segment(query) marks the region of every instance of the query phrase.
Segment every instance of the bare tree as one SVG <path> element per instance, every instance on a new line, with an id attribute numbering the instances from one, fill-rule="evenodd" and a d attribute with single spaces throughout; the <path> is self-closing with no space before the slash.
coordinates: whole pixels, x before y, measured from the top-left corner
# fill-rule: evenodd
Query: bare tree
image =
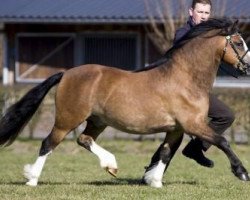
<path id="1" fill-rule="evenodd" d="M 148 36 L 156 47 L 158 48 L 159 52 L 163 53 L 172 46 L 173 41 L 175 32 L 178 28 L 184 24 L 188 16 L 187 11 L 187 7 L 186 0 L 174 0 L 176 1 L 170 0 L 144 0 L 145 4 L 145 9 L 150 21 L 149 27 L 146 27 L 148 34 Z"/>

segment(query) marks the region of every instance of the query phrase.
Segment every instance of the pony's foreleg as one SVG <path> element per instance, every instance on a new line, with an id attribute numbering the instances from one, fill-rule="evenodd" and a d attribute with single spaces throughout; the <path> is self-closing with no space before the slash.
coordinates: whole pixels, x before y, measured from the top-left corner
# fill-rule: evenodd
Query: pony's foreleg
<path id="1" fill-rule="evenodd" d="M 182 141 L 183 137 L 183 132 L 181 131 L 177 131 L 175 132 L 171 132 L 167 133 L 164 141 L 157 150 L 152 157 L 150 165 L 146 168 L 145 174 L 144 174 L 142 182 L 153 187 L 157 187 L 158 188 L 162 187 L 162 183 L 163 175 L 169 165 L 171 160 L 175 154 L 176 151 L 179 147 Z"/>
<path id="2" fill-rule="evenodd" d="M 250 179 L 247 171 L 238 157 L 233 151 L 230 146 L 226 139 L 222 136 L 218 134 L 215 133 L 209 126 L 205 124 L 200 122 L 201 123 L 193 123 L 191 127 L 186 128 L 185 132 L 191 135 L 194 135 L 198 137 L 202 140 L 206 141 L 216 146 L 225 153 L 228 158 L 230 162 L 232 171 L 236 177 L 243 181 L 250 181 Z"/>
<path id="3" fill-rule="evenodd" d="M 205 135 L 205 134 L 200 137 L 203 140 L 205 140 L 215 145 L 216 146 L 225 153 L 229 160 L 231 165 L 231 169 L 234 175 L 238 178 L 243 181 L 250 181 L 250 179 L 248 173 L 248 172 L 238 157 L 233 151 L 230 146 L 227 140 L 222 136 L 218 134 L 215 134 L 211 136 L 209 135 Z"/>
<path id="4" fill-rule="evenodd" d="M 26 185 L 33 186 L 37 186 L 38 180 L 40 176 L 45 163 L 48 156 L 57 145 L 61 142 L 68 132 L 69 131 L 62 130 L 64 131 L 54 128 L 53 129 L 51 133 L 47 138 L 43 140 L 40 150 L 39 155 L 34 164 L 28 164 L 24 166 L 24 175 L 27 180 Z"/>
<path id="5" fill-rule="evenodd" d="M 106 125 L 97 125 L 93 122 L 91 121 L 87 121 L 87 126 L 83 133 L 78 137 L 77 142 L 78 144 L 96 155 L 99 158 L 100 162 L 100 166 L 108 172 L 113 176 L 116 177 L 118 169 L 116 160 L 114 155 L 97 144 L 95 141 L 98 136 L 106 127 Z"/>

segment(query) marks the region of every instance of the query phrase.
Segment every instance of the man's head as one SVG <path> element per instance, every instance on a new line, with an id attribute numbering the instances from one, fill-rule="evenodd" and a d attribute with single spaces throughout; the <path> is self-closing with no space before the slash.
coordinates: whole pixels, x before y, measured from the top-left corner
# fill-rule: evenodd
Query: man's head
<path id="1" fill-rule="evenodd" d="M 193 0 L 191 8 L 189 10 L 189 14 L 191 17 L 195 25 L 196 25 L 204 21 L 207 21 L 209 18 L 211 13 L 211 9 L 212 5 L 211 0 Z"/>

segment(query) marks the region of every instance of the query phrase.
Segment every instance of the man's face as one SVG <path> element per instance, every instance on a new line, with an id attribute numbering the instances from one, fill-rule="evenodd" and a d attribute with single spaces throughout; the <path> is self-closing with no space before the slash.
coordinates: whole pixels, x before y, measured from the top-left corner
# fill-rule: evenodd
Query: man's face
<path id="1" fill-rule="evenodd" d="M 207 21 L 209 19 L 211 11 L 211 5 L 207 4 L 197 3 L 194 8 L 190 8 L 189 10 L 189 14 L 192 18 L 192 19 L 195 24 L 196 25 L 204 21 Z"/>

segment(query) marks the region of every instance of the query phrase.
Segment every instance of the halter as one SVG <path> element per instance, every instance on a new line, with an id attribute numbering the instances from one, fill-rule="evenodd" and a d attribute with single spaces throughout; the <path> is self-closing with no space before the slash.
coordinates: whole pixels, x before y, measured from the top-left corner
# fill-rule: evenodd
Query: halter
<path id="1" fill-rule="evenodd" d="M 240 56 L 238 51 L 237 50 L 237 49 L 231 39 L 232 39 L 231 35 L 225 37 L 226 39 L 226 44 L 223 50 L 223 52 L 222 59 L 223 59 L 226 53 L 227 48 L 228 44 L 228 42 L 234 51 L 238 60 L 238 62 L 236 66 L 238 67 L 236 68 L 242 71 L 246 74 L 248 72 L 246 72 L 249 66 L 244 60 L 243 60 L 246 55 L 249 51 L 249 49 L 247 49 L 245 53 L 241 56 Z"/>

